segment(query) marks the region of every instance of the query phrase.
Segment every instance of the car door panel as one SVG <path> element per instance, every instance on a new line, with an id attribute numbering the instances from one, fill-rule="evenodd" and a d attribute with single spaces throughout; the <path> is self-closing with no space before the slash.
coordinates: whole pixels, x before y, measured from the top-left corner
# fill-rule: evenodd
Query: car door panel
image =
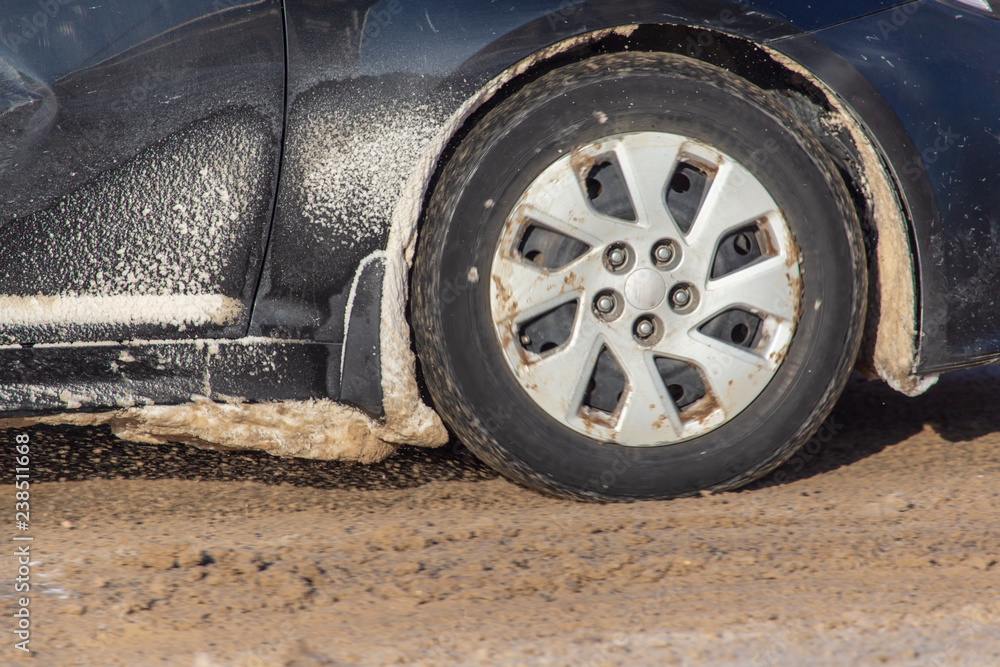
<path id="1" fill-rule="evenodd" d="M 6 129 L 0 153 L 0 342 L 25 344 L 150 338 L 231 337 L 245 334 L 273 207 L 283 124 L 284 49 L 278 0 L 227 0 L 217 3 L 113 0 L 93 7 L 54 0 L 36 5 L 9 1 L 0 4 L 0 111 L 0 125 Z"/>

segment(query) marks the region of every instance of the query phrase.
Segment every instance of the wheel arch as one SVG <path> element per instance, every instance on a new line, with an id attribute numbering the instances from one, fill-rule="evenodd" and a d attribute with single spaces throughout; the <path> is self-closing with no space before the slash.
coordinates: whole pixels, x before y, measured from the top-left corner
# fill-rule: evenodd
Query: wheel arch
<path id="1" fill-rule="evenodd" d="M 869 254 L 869 305 L 864 342 L 856 367 L 869 378 L 880 377 L 903 394 L 916 395 L 926 390 L 936 378 L 922 378 L 915 373 L 919 325 L 919 272 L 912 241 L 913 233 L 906 201 L 876 141 L 856 112 L 810 70 L 766 44 L 711 29 L 675 24 L 634 24 L 593 31 L 568 38 L 535 52 L 497 75 L 459 108 L 424 154 L 394 212 L 388 245 L 382 315 L 383 387 L 387 414 L 418 416 L 423 406 L 415 379 L 415 357 L 410 346 L 410 333 L 405 310 L 398 305 L 409 302 L 408 274 L 426 207 L 448 158 L 479 119 L 509 95 L 555 68 L 596 54 L 632 51 L 661 51 L 686 56 L 724 68 L 773 93 L 810 127 L 835 162 L 855 203 Z M 395 423 L 425 423 L 425 417 Z"/>

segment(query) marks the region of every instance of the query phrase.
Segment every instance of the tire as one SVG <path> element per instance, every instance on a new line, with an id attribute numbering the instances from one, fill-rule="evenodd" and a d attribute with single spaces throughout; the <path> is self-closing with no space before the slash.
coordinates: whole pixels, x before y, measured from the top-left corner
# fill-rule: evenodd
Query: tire
<path id="1" fill-rule="evenodd" d="M 480 459 L 514 481 L 554 495 L 589 500 L 663 499 L 737 488 L 779 466 L 818 429 L 841 392 L 857 354 L 864 317 L 867 276 L 861 232 L 851 200 L 831 161 L 806 128 L 764 91 L 727 72 L 677 55 L 607 54 L 555 70 L 524 87 L 483 116 L 445 164 L 428 205 L 414 269 L 412 311 L 417 352 L 434 405 L 457 435 Z"/>

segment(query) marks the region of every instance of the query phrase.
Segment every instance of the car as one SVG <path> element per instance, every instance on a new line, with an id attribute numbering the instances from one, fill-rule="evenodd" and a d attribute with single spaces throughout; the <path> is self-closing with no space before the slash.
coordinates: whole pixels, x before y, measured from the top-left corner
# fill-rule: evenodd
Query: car
<path id="1" fill-rule="evenodd" d="M 35 423 L 109 424 L 121 436 L 151 442 L 172 440 L 325 459 L 380 460 L 401 444 L 439 447 L 453 436 L 508 478 L 546 493 L 583 500 L 663 499 L 738 488 L 778 468 L 821 427 L 854 369 L 912 396 L 927 390 L 942 372 L 1000 360 L 1000 193 L 991 183 L 1000 171 L 1000 4 L 992 0 L 862 0 L 808 5 L 790 0 L 481 0 L 343 0 L 107 0 L 94 6 L 69 0 L 0 0 L 0 409 L 5 427 Z"/>

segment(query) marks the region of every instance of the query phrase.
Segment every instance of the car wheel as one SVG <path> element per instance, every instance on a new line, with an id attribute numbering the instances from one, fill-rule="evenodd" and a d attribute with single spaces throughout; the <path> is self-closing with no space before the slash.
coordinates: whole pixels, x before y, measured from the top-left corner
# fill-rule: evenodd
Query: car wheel
<path id="1" fill-rule="evenodd" d="M 822 148 L 796 119 L 764 91 L 723 70 L 667 53 L 604 55 L 555 70 L 527 85 L 483 116 L 445 164 L 428 206 L 414 271 L 413 320 L 419 358 L 435 406 L 464 443 L 484 461 L 515 481 L 550 493 L 584 499 L 666 498 L 737 487 L 775 468 L 806 441 L 828 415 L 854 363 L 863 322 L 867 279 L 861 233 L 847 190 Z"/>

